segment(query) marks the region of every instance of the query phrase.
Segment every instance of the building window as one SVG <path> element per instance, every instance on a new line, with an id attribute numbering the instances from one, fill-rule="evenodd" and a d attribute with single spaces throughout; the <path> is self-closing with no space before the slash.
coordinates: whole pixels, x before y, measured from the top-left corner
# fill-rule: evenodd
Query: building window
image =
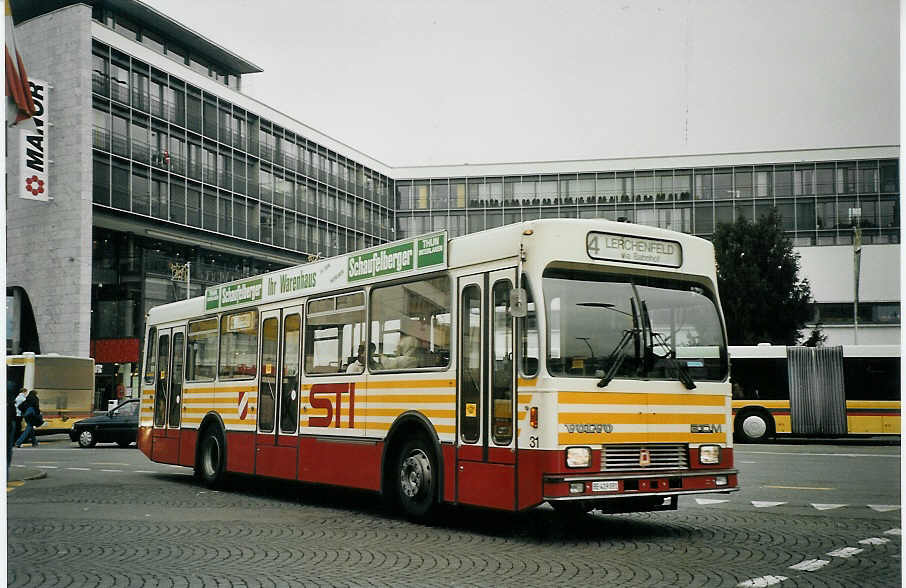
<path id="1" fill-rule="evenodd" d="M 108 159 L 109 156 L 100 156 L 96 155 L 93 159 L 92 181 L 93 187 L 93 201 L 96 203 L 109 206 L 111 197 L 110 194 L 110 167 Z"/>
<path id="2" fill-rule="evenodd" d="M 112 199 L 111 203 L 113 207 L 123 210 L 130 210 L 130 174 L 127 166 L 114 161 L 111 180 L 112 190 Z"/>
<path id="3" fill-rule="evenodd" d="M 121 34 L 134 41 L 138 41 L 138 26 L 121 14 L 117 14 L 115 17 L 115 30 Z"/>
<path id="4" fill-rule="evenodd" d="M 899 302 L 861 302 L 858 306 L 858 320 L 860 325 L 900 325 L 900 307 Z M 815 311 L 814 322 L 829 326 L 834 325 L 854 325 L 855 303 L 815 303 Z"/>
<path id="5" fill-rule="evenodd" d="M 169 215 L 168 206 L 168 185 L 164 179 L 153 178 L 151 182 L 151 215 L 157 218 L 163 219 L 167 219 Z"/>
<path id="6" fill-rule="evenodd" d="M 201 193 L 199 188 L 192 186 L 190 186 L 187 191 L 187 202 L 186 206 L 187 214 L 187 225 L 195 227 L 201 227 Z"/>
<path id="7" fill-rule="evenodd" d="M 132 179 L 132 212 L 145 215 L 150 215 L 150 203 L 148 171 L 144 168 L 136 166 L 133 170 Z"/>
<path id="8" fill-rule="evenodd" d="M 94 54 L 92 56 L 92 91 L 105 96 L 109 96 L 109 83 L 108 62 L 105 56 Z"/>

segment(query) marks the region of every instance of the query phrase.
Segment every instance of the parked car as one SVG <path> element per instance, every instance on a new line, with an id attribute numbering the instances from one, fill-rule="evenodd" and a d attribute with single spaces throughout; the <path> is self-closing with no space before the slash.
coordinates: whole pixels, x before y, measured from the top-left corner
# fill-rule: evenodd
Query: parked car
<path id="1" fill-rule="evenodd" d="M 137 440 L 139 403 L 139 399 L 131 399 L 102 414 L 75 422 L 69 433 L 71 440 L 78 443 L 83 448 L 93 447 L 98 443 L 107 443 L 114 442 L 122 447 L 126 447 Z"/>

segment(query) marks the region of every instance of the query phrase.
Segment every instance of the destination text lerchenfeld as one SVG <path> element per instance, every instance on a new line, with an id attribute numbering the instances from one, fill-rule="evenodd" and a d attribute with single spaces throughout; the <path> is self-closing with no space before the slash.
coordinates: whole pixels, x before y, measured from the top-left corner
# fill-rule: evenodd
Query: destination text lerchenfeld
<path id="1" fill-rule="evenodd" d="M 664 241 L 644 240 L 611 236 L 604 237 L 605 248 L 644 253 L 666 255 L 674 255 L 676 252 L 676 244 Z"/>

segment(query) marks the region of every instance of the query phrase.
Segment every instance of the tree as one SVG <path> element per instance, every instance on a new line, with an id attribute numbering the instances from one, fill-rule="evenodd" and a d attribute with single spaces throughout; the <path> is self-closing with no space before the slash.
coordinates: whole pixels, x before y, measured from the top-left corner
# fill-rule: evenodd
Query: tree
<path id="1" fill-rule="evenodd" d="M 822 347 L 827 340 L 827 336 L 822 332 L 820 322 L 813 327 L 808 337 L 802 344 L 803 346 L 810 347 Z"/>
<path id="2" fill-rule="evenodd" d="M 753 223 L 741 217 L 733 224 L 718 224 L 712 239 L 715 248 L 718 271 L 718 288 L 727 326 L 729 344 L 734 345 L 753 345 L 763 342 L 792 345 L 800 341 L 800 331 L 813 314 L 810 285 L 807 279 L 799 279 L 799 255 L 794 252 L 791 241 L 784 233 L 776 213 L 772 212 Z"/>

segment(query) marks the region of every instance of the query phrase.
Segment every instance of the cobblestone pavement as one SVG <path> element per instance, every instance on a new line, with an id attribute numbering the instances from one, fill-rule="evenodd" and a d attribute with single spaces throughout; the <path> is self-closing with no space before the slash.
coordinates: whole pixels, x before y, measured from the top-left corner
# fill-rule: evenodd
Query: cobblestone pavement
<path id="1" fill-rule="evenodd" d="M 168 587 L 395 586 L 770 586 L 900 586 L 900 511 L 860 516 L 844 509 L 822 511 L 788 505 L 766 510 L 746 505 L 700 505 L 688 497 L 675 512 L 562 519 L 547 507 L 516 515 L 469 509 L 446 509 L 433 525 L 413 523 L 384 512 L 376 495 L 283 483 L 237 480 L 226 491 L 210 492 L 195 484 L 186 469 L 168 472 L 126 473 L 68 479 L 63 471 L 8 492 L 8 586 L 164 586 Z"/>

